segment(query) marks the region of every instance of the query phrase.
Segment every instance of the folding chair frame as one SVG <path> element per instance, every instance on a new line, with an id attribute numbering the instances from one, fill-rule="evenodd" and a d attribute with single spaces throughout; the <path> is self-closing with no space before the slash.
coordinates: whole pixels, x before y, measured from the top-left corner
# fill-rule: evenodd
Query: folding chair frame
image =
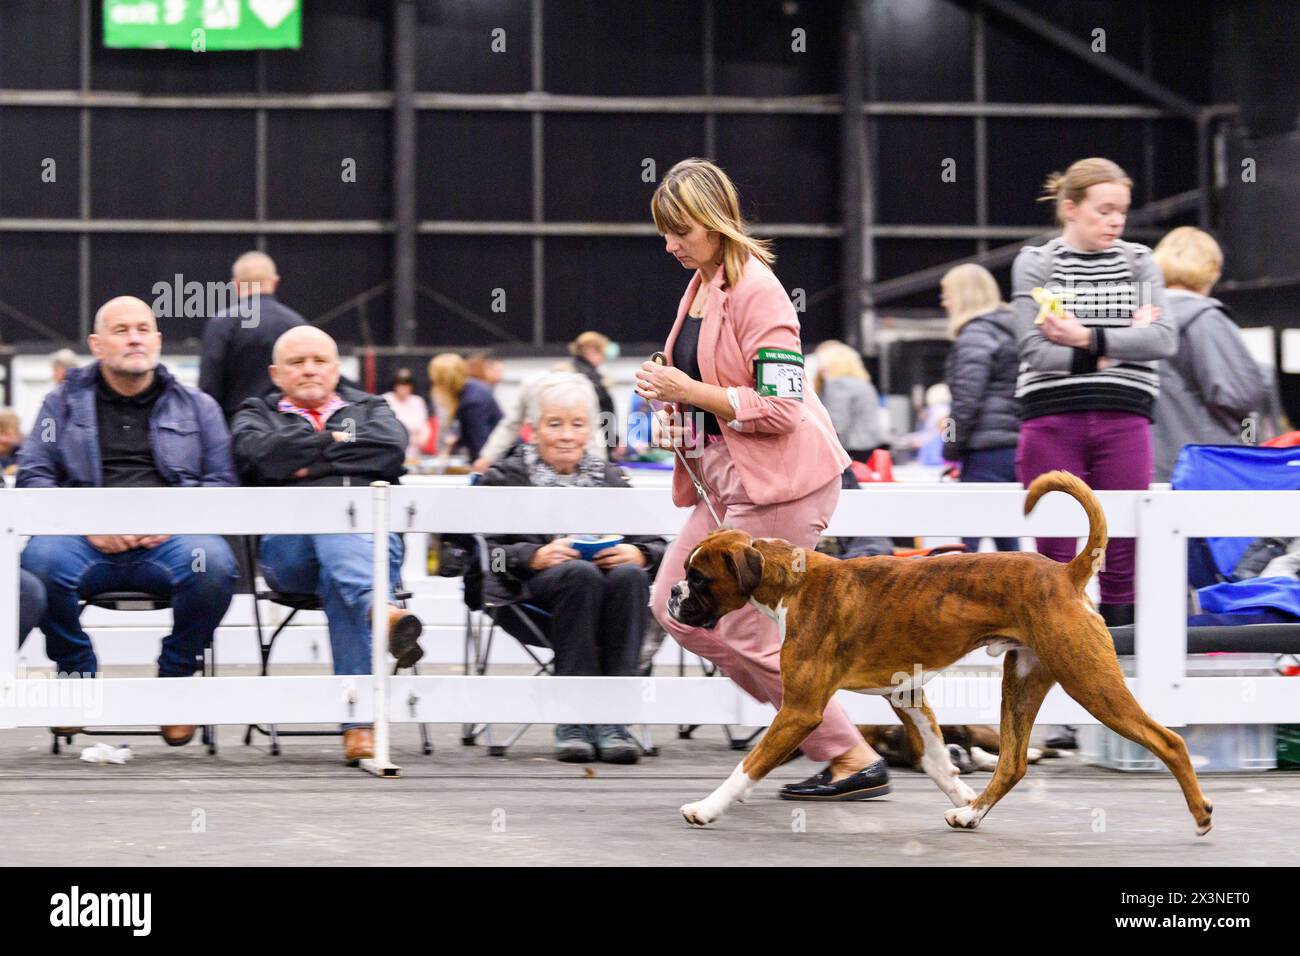
<path id="1" fill-rule="evenodd" d="M 79 614 L 91 605 L 105 609 L 124 612 L 143 610 L 151 611 L 171 608 L 171 599 L 141 591 L 107 591 L 81 598 Z M 159 735 L 157 731 L 125 730 L 109 728 L 91 729 L 80 729 L 75 733 L 60 733 L 51 727 L 52 741 L 51 753 L 61 754 L 62 743 L 72 747 L 75 735 L 122 737 L 151 737 Z M 210 642 L 204 649 L 202 674 L 206 677 L 215 676 L 216 670 L 215 647 Z M 213 725 L 204 725 L 201 730 L 201 741 L 211 756 L 217 752 L 216 730 Z"/>
<path id="2" fill-rule="evenodd" d="M 255 630 L 258 639 L 261 676 L 268 676 L 270 658 L 275 641 L 300 611 L 322 610 L 319 598 L 316 594 L 301 594 L 276 591 L 268 586 L 261 590 L 256 585 L 260 573 L 256 535 L 244 536 L 244 545 L 249 571 L 249 593 L 252 598 Z M 276 724 L 249 724 L 246 729 L 243 742 L 245 746 L 251 745 L 254 732 L 269 737 L 269 753 L 275 757 L 281 754 L 280 737 L 313 737 L 342 736 L 343 730 L 280 730 Z M 267 639 L 264 631 L 259 606 L 262 600 L 290 608 L 290 612 Z M 421 753 L 428 755 L 434 752 L 426 723 L 420 723 Z M 395 591 L 395 598 L 400 602 L 408 601 L 412 593 L 400 589 Z M 411 669 L 414 674 L 419 674 L 419 667 L 417 663 Z M 395 666 L 392 673 L 397 673 L 399 669 Z"/>

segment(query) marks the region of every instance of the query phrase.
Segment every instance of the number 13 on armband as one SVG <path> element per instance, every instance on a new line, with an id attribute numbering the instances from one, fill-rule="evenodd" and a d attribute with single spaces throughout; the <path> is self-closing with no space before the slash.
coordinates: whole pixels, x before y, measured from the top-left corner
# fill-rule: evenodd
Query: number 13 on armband
<path id="1" fill-rule="evenodd" d="M 763 396 L 802 400 L 804 360 L 800 352 L 780 348 L 760 348 L 754 361 L 754 372 L 757 392 Z"/>

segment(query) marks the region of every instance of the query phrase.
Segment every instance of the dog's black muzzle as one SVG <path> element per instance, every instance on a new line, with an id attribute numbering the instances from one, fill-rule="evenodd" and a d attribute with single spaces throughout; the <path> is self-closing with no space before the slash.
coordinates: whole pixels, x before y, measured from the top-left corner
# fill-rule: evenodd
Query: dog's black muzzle
<path id="1" fill-rule="evenodd" d="M 691 595 L 685 600 L 680 596 L 685 582 L 679 582 L 671 591 L 667 604 L 668 615 L 674 620 L 691 627 L 697 627 L 710 630 L 716 627 L 717 617 L 712 614 L 710 610 L 701 607 L 697 596 Z"/>

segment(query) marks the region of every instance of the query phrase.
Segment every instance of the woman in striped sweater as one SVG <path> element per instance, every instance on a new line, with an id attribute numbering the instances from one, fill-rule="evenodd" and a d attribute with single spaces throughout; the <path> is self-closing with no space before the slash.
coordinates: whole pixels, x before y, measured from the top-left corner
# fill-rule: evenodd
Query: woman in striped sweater
<path id="1" fill-rule="evenodd" d="M 1153 468 L 1152 419 L 1159 380 L 1156 362 L 1175 354 L 1178 334 L 1166 304 L 1162 274 L 1146 246 L 1120 240 L 1130 203 L 1131 180 L 1119 166 L 1103 157 L 1078 160 L 1063 174 L 1055 173 L 1046 181 L 1044 200 L 1054 202 L 1062 234 L 1041 247 L 1025 247 L 1012 267 L 1012 306 L 1017 318 L 1021 367 L 1016 390 L 1022 421 L 1016 459 L 1018 479 L 1026 485 L 1043 472 L 1061 468 L 1078 476 L 1095 489 L 1145 489 L 1151 481 Z M 1105 555 L 1098 555 L 1102 613 L 1111 627 L 1133 622 L 1134 540 L 1112 538 Z M 1069 561 L 1077 546 L 1072 538 L 1038 538 L 1038 551 L 1058 561 Z M 1063 318 L 1040 310 L 1031 293 L 1037 286 L 1065 296 Z"/>

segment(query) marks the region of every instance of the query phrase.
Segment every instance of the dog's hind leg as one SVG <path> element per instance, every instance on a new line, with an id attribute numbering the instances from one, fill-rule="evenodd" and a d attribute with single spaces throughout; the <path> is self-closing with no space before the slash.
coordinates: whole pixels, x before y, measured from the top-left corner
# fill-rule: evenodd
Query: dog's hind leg
<path id="1" fill-rule="evenodd" d="M 1165 764 L 1177 779 L 1195 823 L 1197 835 L 1204 835 L 1212 828 L 1212 803 L 1204 796 L 1190 761 L 1183 738 L 1156 721 L 1141 707 L 1128 688 L 1108 634 L 1101 622 L 1091 622 L 1081 627 L 1065 645 L 1072 650 L 1055 664 L 1059 681 L 1068 694 L 1108 728 L 1147 749 Z M 1087 660 L 1087 669 L 1076 668 L 1081 659 Z M 1080 654 L 1075 650 L 1080 648 L 1090 648 Z"/>
<path id="2" fill-rule="evenodd" d="M 943 740 L 940 727 L 922 691 L 918 689 L 909 693 L 911 706 L 903 707 L 891 703 L 907 731 L 913 746 L 920 755 L 921 767 L 956 807 L 965 807 L 976 797 L 975 792 L 960 779 L 960 772 L 952 762 Z"/>
<path id="3" fill-rule="evenodd" d="M 756 784 L 775 768 L 810 734 L 821 724 L 825 710 L 836 687 L 827 685 L 814 674 L 800 674 L 801 667 L 815 667 L 814 663 L 792 664 L 783 656 L 782 666 L 783 694 L 781 706 L 773 721 L 757 745 L 733 771 L 726 781 L 702 800 L 682 806 L 680 810 L 685 819 L 693 825 L 704 826 L 719 818 L 733 802 L 745 800 Z"/>
<path id="4" fill-rule="evenodd" d="M 1001 739 L 997 764 L 993 776 L 984 790 L 969 806 L 955 808 L 946 812 L 945 820 L 953 828 L 975 829 L 988 811 L 1025 775 L 1027 767 L 1027 752 L 1034 719 L 1054 679 L 1031 649 L 1021 647 L 1007 653 L 1003 670 L 1000 730 Z"/>

